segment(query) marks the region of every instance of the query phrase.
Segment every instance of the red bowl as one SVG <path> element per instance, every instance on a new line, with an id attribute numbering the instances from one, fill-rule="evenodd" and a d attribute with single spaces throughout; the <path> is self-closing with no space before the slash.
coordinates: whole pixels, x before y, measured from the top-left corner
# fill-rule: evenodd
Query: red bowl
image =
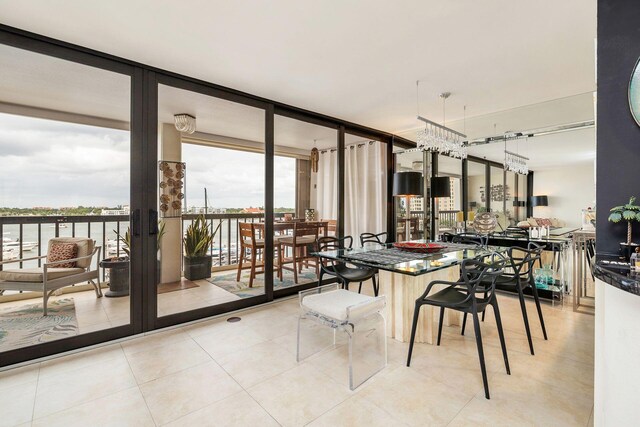
<path id="1" fill-rule="evenodd" d="M 394 243 L 393 246 L 399 249 L 403 250 L 407 250 L 419 252 L 435 252 L 447 248 L 443 245 L 435 243 L 405 242 L 398 243 Z"/>

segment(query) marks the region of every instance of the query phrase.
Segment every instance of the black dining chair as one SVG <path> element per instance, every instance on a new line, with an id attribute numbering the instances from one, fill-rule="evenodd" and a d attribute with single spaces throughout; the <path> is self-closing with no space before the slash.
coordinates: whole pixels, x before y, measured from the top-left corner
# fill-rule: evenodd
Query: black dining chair
<path id="1" fill-rule="evenodd" d="M 360 234 L 360 242 L 362 247 L 364 247 L 366 243 L 375 243 L 381 245 L 385 245 L 388 240 L 387 236 L 387 232 L 382 232 L 377 234 L 366 232 Z"/>
<path id="2" fill-rule="evenodd" d="M 507 269 L 495 281 L 497 290 L 502 290 L 517 293 L 520 304 L 531 355 L 535 355 L 524 295 L 524 290 L 529 287 L 533 296 L 539 318 L 544 339 L 548 339 L 542 311 L 533 273 L 536 264 L 541 258 L 542 246 L 534 245 L 531 250 L 518 247 L 509 248 Z M 461 333 L 464 335 L 466 323 L 466 315 L 464 315 Z"/>
<path id="3" fill-rule="evenodd" d="M 461 233 L 452 235 L 451 240 L 452 243 L 469 244 L 473 244 L 478 245 L 482 247 L 487 247 L 488 243 L 488 236 L 474 233 Z"/>
<path id="4" fill-rule="evenodd" d="M 344 262 L 332 260 L 320 259 L 319 285 L 321 285 L 323 277 L 326 274 L 334 277 L 341 283 L 343 288 L 349 290 L 349 283 L 359 282 L 359 286 L 358 293 L 361 293 L 363 282 L 370 279 L 372 280 L 374 295 L 378 296 L 379 289 L 375 276 L 377 270 L 373 268 L 357 266 L 350 267 Z M 343 249 L 352 249 L 353 239 L 350 235 L 340 238 L 332 236 L 326 236 L 317 239 L 317 246 L 319 252 Z"/>
<path id="5" fill-rule="evenodd" d="M 501 274 L 506 262 L 504 256 L 498 253 L 493 253 L 489 258 L 487 263 L 471 259 L 464 260 L 461 267 L 462 275 L 460 282 L 450 282 L 437 280 L 430 283 L 424 293 L 416 300 L 407 361 L 407 366 L 410 366 L 418 320 L 420 310 L 423 305 L 431 305 L 440 308 L 437 343 L 439 347 L 441 340 L 445 309 L 450 309 L 462 312 L 466 315 L 470 313 L 473 317 L 477 348 L 486 399 L 490 398 L 486 368 L 478 313 L 486 311 L 487 306 L 493 306 L 506 372 L 510 375 L 509 363 L 498 303 L 495 292 L 495 286 L 496 278 Z M 430 291 L 434 285 L 446 285 L 447 287 L 430 295 Z"/>

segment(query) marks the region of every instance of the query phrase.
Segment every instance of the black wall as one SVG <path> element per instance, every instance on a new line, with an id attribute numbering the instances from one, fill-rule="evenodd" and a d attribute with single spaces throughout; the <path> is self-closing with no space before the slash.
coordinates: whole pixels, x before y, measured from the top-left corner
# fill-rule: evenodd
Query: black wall
<path id="1" fill-rule="evenodd" d="M 630 196 L 637 196 L 640 204 L 640 128 L 634 120 L 629 110 L 628 87 L 631 74 L 640 54 L 640 0 L 598 0 L 597 62 L 597 159 L 596 163 L 597 227 L 596 245 L 598 253 L 618 253 L 619 242 L 626 241 L 626 222 L 614 224 L 607 221 L 610 208 L 627 202 Z M 635 223 L 633 240 L 640 243 L 640 223 Z"/>

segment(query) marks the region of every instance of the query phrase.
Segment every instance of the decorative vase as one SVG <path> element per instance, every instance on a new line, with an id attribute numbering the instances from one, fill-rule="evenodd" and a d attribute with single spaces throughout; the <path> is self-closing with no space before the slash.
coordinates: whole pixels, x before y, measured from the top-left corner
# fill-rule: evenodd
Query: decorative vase
<path id="1" fill-rule="evenodd" d="M 315 210 L 310 208 L 305 210 L 305 220 L 308 222 L 315 221 Z"/>

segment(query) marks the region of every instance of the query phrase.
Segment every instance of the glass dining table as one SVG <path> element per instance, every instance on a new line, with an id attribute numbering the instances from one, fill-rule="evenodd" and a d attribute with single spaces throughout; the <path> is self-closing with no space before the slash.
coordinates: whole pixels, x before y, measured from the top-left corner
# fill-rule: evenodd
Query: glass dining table
<path id="1" fill-rule="evenodd" d="M 358 265 L 376 268 L 379 272 L 380 295 L 385 295 L 387 299 L 385 313 L 387 336 L 402 342 L 408 342 L 410 338 L 415 302 L 423 293 L 430 282 L 436 280 L 457 281 L 459 277 L 459 266 L 466 259 L 481 260 L 495 252 L 506 253 L 508 247 L 490 246 L 485 248 L 475 245 L 440 242 L 436 242 L 443 247 L 435 252 L 423 253 L 395 248 L 392 244 L 384 245 L 374 244 L 359 248 L 317 252 L 317 256 L 329 261 L 347 262 Z M 437 324 L 433 307 L 427 305 L 421 310 L 416 335 L 416 342 L 435 343 L 437 331 Z M 460 325 L 461 317 L 459 312 L 448 310 L 444 325 Z M 436 292 L 446 287 L 446 285 L 436 285 L 431 292 Z M 417 243 L 434 243 L 426 240 L 412 240 Z"/>

